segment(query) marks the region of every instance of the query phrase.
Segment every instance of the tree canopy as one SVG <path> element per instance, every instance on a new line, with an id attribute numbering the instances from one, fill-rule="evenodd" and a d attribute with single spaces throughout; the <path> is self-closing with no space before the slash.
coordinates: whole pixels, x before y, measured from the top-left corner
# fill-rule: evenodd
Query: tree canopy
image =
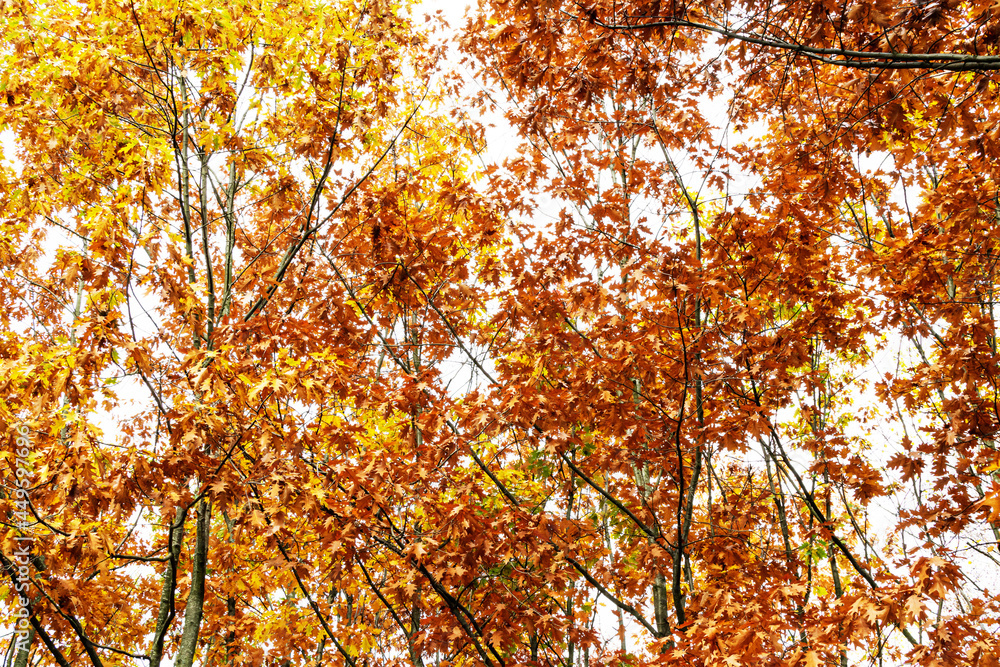
<path id="1" fill-rule="evenodd" d="M 0 322 L 0 624 L 10 639 L 4 666 L 461 667 L 679 665 L 997 665 L 1000 661 L 1000 356 L 997 349 L 1000 277 L 1000 13 L 988 2 L 722 2 L 482 0 L 450 34 L 410 3 L 394 0 L 0 0 Z M 489 121 L 507 126 L 515 141 L 495 140 Z"/>

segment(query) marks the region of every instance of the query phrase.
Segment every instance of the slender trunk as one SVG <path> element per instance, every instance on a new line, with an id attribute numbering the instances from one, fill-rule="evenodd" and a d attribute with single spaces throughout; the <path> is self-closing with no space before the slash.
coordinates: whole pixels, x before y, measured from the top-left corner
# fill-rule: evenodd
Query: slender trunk
<path id="1" fill-rule="evenodd" d="M 574 661 L 574 642 L 570 640 L 568 643 L 567 654 L 566 667 L 573 667 Z M 572 613 L 572 600 L 568 604 L 568 610 Z"/>
<path id="2" fill-rule="evenodd" d="M 180 77 L 182 107 L 177 118 L 177 122 L 181 127 L 181 144 L 178 157 L 179 195 L 182 216 L 184 224 L 184 235 L 186 255 L 191 261 L 187 268 L 189 283 L 194 284 L 196 280 L 194 257 L 190 197 L 190 170 L 188 161 L 189 131 L 188 125 L 189 119 L 187 108 L 187 84 L 182 70 Z"/>
<path id="3" fill-rule="evenodd" d="M 226 661 L 228 665 L 233 665 L 238 651 L 236 630 L 237 616 L 237 604 L 236 597 L 231 594 L 226 597 L 226 608 L 229 619 L 229 630 L 226 635 Z M 221 511 L 222 517 L 227 529 L 227 540 L 230 544 L 234 542 L 233 532 L 234 528 L 234 522 L 229 516 L 224 507 Z"/>
<path id="4" fill-rule="evenodd" d="M 28 628 L 28 634 L 23 642 L 18 642 L 16 636 L 11 646 L 12 655 L 12 659 L 8 664 L 14 667 L 27 667 L 36 634 L 34 626 Z"/>
<path id="5" fill-rule="evenodd" d="M 186 604 L 183 633 L 175 667 L 192 667 L 197 645 L 204 604 L 206 571 L 211 519 L 211 503 L 206 499 L 202 499 L 199 505 L 197 515 L 197 528 L 195 550 L 193 557 L 191 589 Z"/>
<path id="6" fill-rule="evenodd" d="M 838 567 L 833 549 L 828 549 L 830 565 L 836 598 L 840 599 L 844 593 Z M 839 657 L 840 667 L 847 667 L 847 658 L 846 651 L 841 649 Z M 827 517 L 831 517 L 831 502 L 829 497 L 826 498 L 826 511 Z M 824 474 L 827 482 L 829 481 L 828 475 Z"/>
<path id="7" fill-rule="evenodd" d="M 420 630 L 421 607 L 420 602 L 421 589 L 419 586 L 414 594 L 413 604 L 411 610 L 411 621 L 410 630 L 407 639 L 411 662 L 416 667 L 424 667 L 424 662 L 421 654 L 414 642 L 414 638 Z"/>
<path id="8" fill-rule="evenodd" d="M 670 634 L 669 614 L 669 598 L 666 585 L 666 578 L 662 572 L 655 572 L 652 588 L 652 594 L 656 632 L 657 637 L 666 637 Z M 653 487 L 647 463 L 640 466 L 633 466 L 634 477 L 645 509 L 649 509 L 649 501 L 652 497 Z M 633 401 L 638 408 L 640 402 L 640 382 L 639 378 L 633 378 Z M 647 541 L 653 544 L 655 543 L 652 537 L 648 537 Z"/>
<path id="9" fill-rule="evenodd" d="M 783 494 L 780 484 L 780 479 L 777 479 L 778 463 L 775 459 L 773 472 L 771 465 L 772 458 L 768 449 L 764 447 L 764 457 L 769 484 L 774 501 L 781 530 L 787 567 L 797 578 L 798 572 L 790 540 L 790 534 Z M 808 643 L 804 625 L 804 608 L 802 604 L 798 604 L 796 610 L 800 625 L 800 640 L 804 646 Z"/>
<path id="10" fill-rule="evenodd" d="M 670 634 L 669 613 L 669 598 L 667 592 L 666 579 L 662 572 L 657 572 L 655 576 L 653 587 L 653 598 L 655 622 L 658 637 L 665 637 Z"/>
<path id="11" fill-rule="evenodd" d="M 234 279 L 233 254 L 235 243 L 236 223 L 234 209 L 235 196 L 239 186 L 235 161 L 230 165 L 229 180 L 225 196 L 225 201 L 222 205 L 226 223 L 226 241 L 223 297 L 219 315 L 223 316 L 229 313 L 230 308 L 232 288 Z"/>
<path id="12" fill-rule="evenodd" d="M 692 522 L 696 491 L 698 486 L 702 463 L 702 450 L 701 443 L 696 441 L 690 481 L 685 494 L 684 483 L 684 459 L 678 427 L 677 436 L 678 470 L 680 483 L 678 503 L 677 532 L 677 543 L 673 558 L 672 597 L 678 626 L 686 622 L 685 597 L 681 585 L 682 570 L 687 556 L 686 548 Z M 675 177 L 688 202 L 694 223 L 696 260 L 700 269 L 702 262 L 702 242 L 701 223 L 697 201 L 690 195 L 675 170 Z M 699 429 L 703 431 L 705 427 L 705 419 L 702 376 L 698 373 L 695 377 L 695 398 L 696 416 Z M 697 337 L 702 334 L 701 297 L 695 299 L 694 318 L 694 326 Z M 695 361 L 700 364 L 700 354 L 695 352 Z"/>
<path id="13" fill-rule="evenodd" d="M 627 654 L 627 643 L 625 626 L 624 621 L 624 615 L 622 609 L 617 609 L 618 627 L 618 631 L 620 642 L 620 648 L 623 655 Z"/>
<path id="14" fill-rule="evenodd" d="M 572 468 L 569 473 L 569 492 L 565 516 L 567 520 L 572 520 L 573 506 L 575 498 L 575 479 Z M 566 614 L 571 626 L 575 628 L 576 624 L 574 617 L 573 603 L 574 583 L 571 579 L 568 585 L 570 593 L 567 601 Z M 575 644 L 571 638 L 567 642 L 567 654 L 566 667 L 573 667 Z M 575 451 L 572 456 L 575 460 Z"/>
<path id="15" fill-rule="evenodd" d="M 201 165 L 199 179 L 199 211 L 202 228 L 202 247 L 206 269 L 206 284 L 208 316 L 206 322 L 206 336 L 211 347 L 212 341 L 212 334 L 216 317 L 215 288 L 211 254 L 209 242 L 208 183 L 208 154 L 200 154 Z"/>
<path id="16" fill-rule="evenodd" d="M 177 568 L 183 541 L 184 525 L 187 512 L 177 507 L 175 520 L 170 527 L 168 537 L 168 560 L 166 569 L 163 575 L 163 583 L 161 592 L 159 609 L 153 642 L 149 654 L 149 667 L 159 667 L 162 658 L 164 638 L 174 618 L 174 606 Z"/>
<path id="17" fill-rule="evenodd" d="M 699 444 L 695 450 L 690 483 L 687 490 L 686 498 L 679 499 L 683 502 L 681 515 L 678 522 L 678 535 L 677 548 L 673 555 L 673 573 L 672 590 L 674 606 L 678 624 L 682 624 L 686 621 L 685 606 L 685 596 L 682 590 L 681 579 L 688 538 L 692 520 L 695 495 L 701 471 L 702 451 Z M 699 378 L 697 386 L 697 397 L 700 422 L 704 419 L 701 409 L 701 386 Z M 681 473 L 683 476 L 683 460 L 681 460 Z"/>

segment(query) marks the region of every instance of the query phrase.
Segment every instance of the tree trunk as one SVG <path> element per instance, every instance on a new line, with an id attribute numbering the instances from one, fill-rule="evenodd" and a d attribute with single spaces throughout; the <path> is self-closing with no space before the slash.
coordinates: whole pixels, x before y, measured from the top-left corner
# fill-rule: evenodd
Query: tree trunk
<path id="1" fill-rule="evenodd" d="M 191 589 L 187 600 L 181 644 L 175 664 L 176 667 L 192 667 L 197 645 L 204 604 L 207 557 L 210 535 L 211 513 L 211 504 L 206 498 L 200 502 L 198 509 L 196 543 L 193 557 Z"/>
<path id="2" fill-rule="evenodd" d="M 29 628 L 27 637 L 23 643 L 17 641 L 16 636 L 11 646 L 11 650 L 13 654 L 8 664 L 14 667 L 27 667 L 36 632 L 33 626 Z"/>
<path id="3" fill-rule="evenodd" d="M 168 548 L 169 552 L 167 566 L 163 578 L 157 622 L 152 646 L 149 652 L 149 667 L 159 667 L 162 657 L 164 638 L 174 617 L 174 602 L 177 568 L 183 541 L 184 525 L 186 518 L 186 510 L 177 507 L 175 520 L 170 527 Z"/>

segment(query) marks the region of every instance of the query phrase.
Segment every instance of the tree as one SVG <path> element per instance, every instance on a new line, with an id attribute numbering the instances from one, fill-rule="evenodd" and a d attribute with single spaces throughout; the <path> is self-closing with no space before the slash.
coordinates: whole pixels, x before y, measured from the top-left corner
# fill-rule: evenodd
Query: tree
<path id="1" fill-rule="evenodd" d="M 3 13 L 3 128 L 12 133 L 20 165 L 4 168 L 4 361 L 2 419 L 11 440 L 5 449 L 4 546 L 5 600 L 17 593 L 30 622 L 32 655 L 47 663 L 131 664 L 269 664 L 333 654 L 350 665 L 374 647 L 389 652 L 448 644 L 450 626 L 429 613 L 431 633 L 421 634 L 420 596 L 435 595 L 425 584 L 405 594 L 415 610 L 402 627 L 373 601 L 404 597 L 412 559 L 423 494 L 413 489 L 431 469 L 424 423 L 439 429 L 444 411 L 422 389 L 435 382 L 445 325 L 428 320 L 422 290 L 433 293 L 435 307 L 453 312 L 448 326 L 462 331 L 465 307 L 480 291 L 461 284 L 490 269 L 494 213 L 471 189 L 470 147 L 478 141 L 474 125 L 450 120 L 442 101 L 450 84 L 436 73 L 438 57 L 401 5 L 377 2 L 7 3 Z M 30 450 L 18 455 L 13 437 L 21 426 L 29 431 Z M 14 554 L 27 543 L 34 566 L 19 571 Z M 7 659 L 26 665 L 29 653 L 14 650 Z M 22 471 L 30 482 L 24 494 L 15 493 Z"/>
<path id="2" fill-rule="evenodd" d="M 490 95 L 457 103 L 464 89 L 404 6 L 386 2 L 147 3 L 10 2 L 4 7 L 0 122 L 18 151 L 3 173 L 3 478 L 5 618 L 26 618 L 25 652 L 12 645 L 7 662 L 118 664 L 570 665 L 669 664 L 997 664 L 1000 599 L 993 588 L 1000 523 L 995 293 L 996 211 L 992 10 L 971 4 L 861 7 L 805 4 L 483 3 L 460 43 Z M 493 165 L 477 115 L 490 104 L 503 107 L 522 138 L 511 158 Z"/>
<path id="3" fill-rule="evenodd" d="M 533 423 L 539 438 L 648 543 L 595 559 L 595 586 L 628 591 L 615 602 L 621 611 L 646 610 L 644 643 L 664 661 L 799 663 L 897 660 L 994 664 L 996 621 L 997 464 L 996 243 L 995 85 L 989 73 L 996 57 L 993 9 L 977 3 L 923 3 L 913 6 L 794 3 L 513 3 L 489 3 L 469 24 L 464 47 L 508 96 L 496 99 L 525 138 L 520 157 L 509 163 L 510 192 L 521 178 L 555 201 L 557 220 L 538 241 L 537 254 L 558 259 L 522 282 L 532 286 L 529 298 L 549 319 L 524 321 L 522 334 L 548 381 L 545 424 Z"/>

